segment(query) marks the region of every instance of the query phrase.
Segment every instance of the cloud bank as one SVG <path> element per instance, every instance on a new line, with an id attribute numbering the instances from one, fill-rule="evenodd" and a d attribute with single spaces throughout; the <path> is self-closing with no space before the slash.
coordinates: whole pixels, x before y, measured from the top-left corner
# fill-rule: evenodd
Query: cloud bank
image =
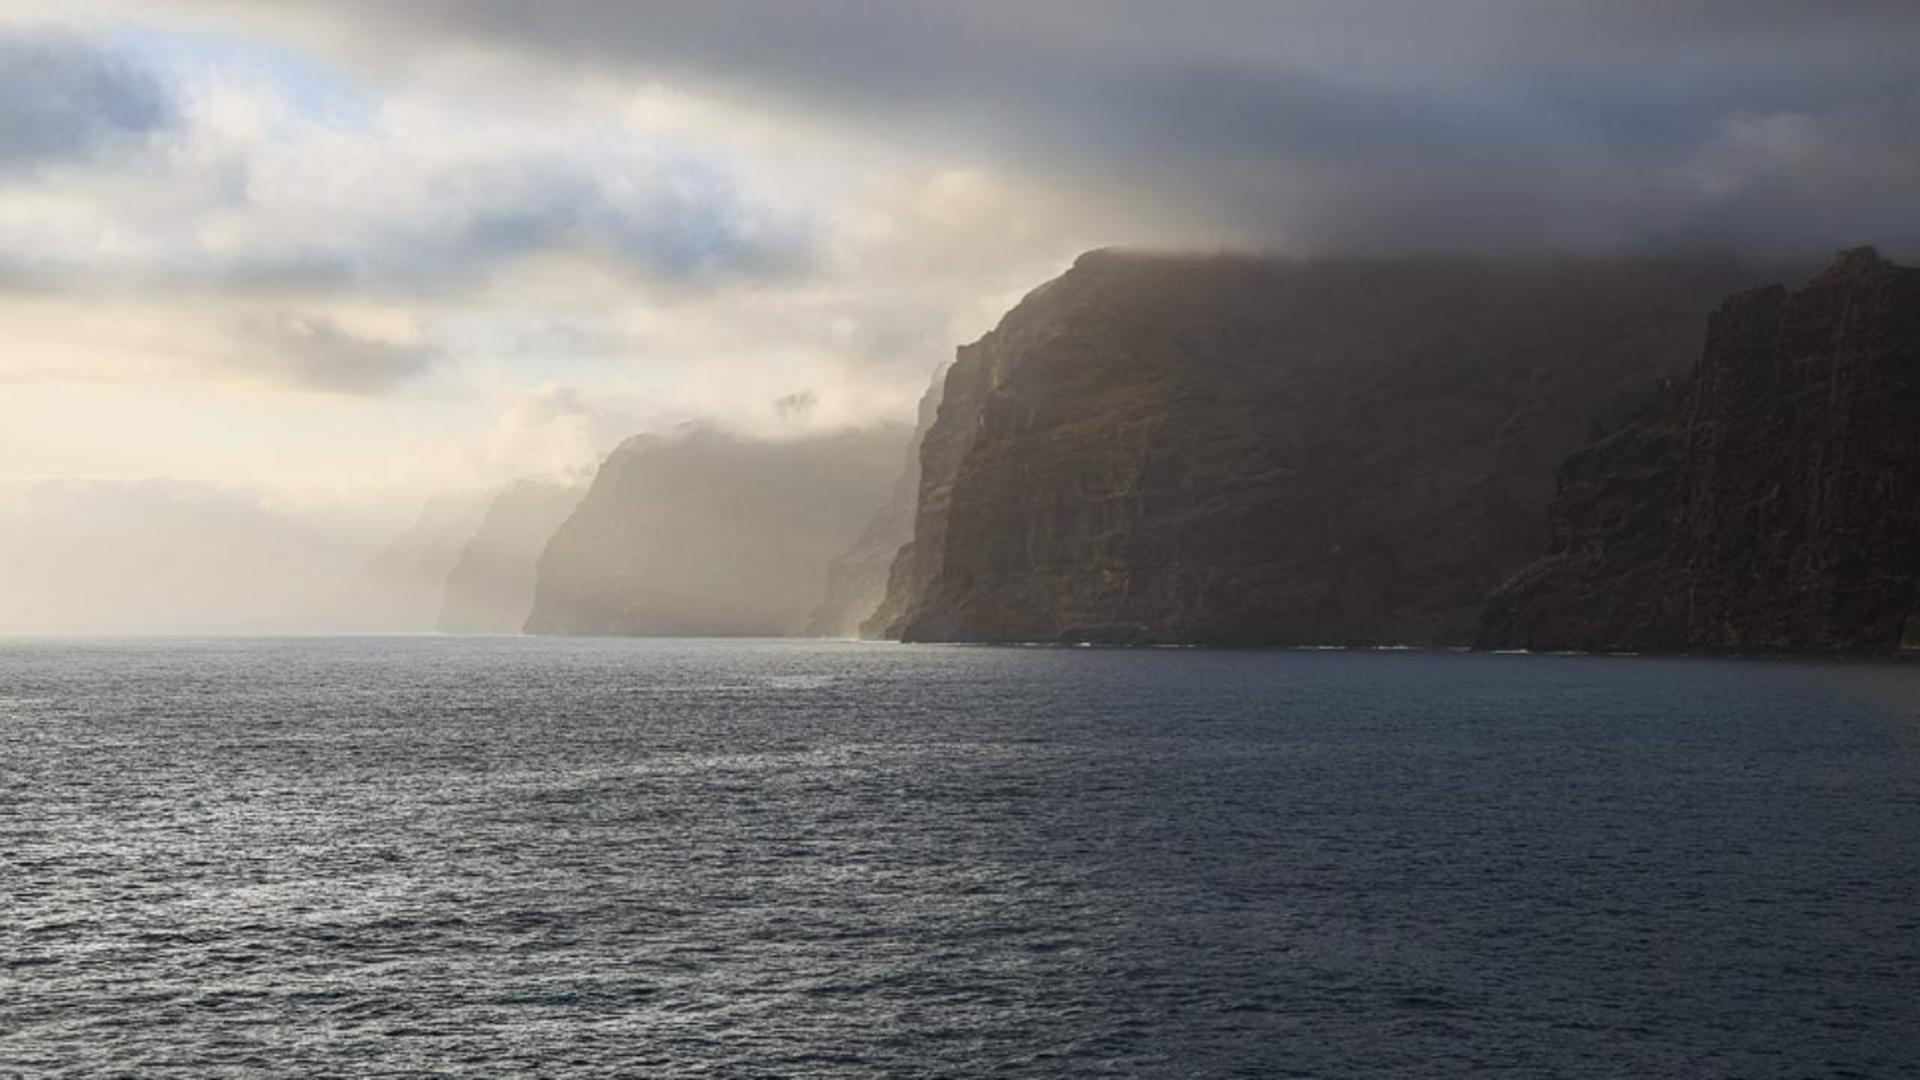
<path id="1" fill-rule="evenodd" d="M 1087 3 L 983 0 L 968 4 L 761 0 L 725 5 L 584 0 L 535 7 L 507 0 L 430 0 L 404 5 L 345 0 L 355 25 L 377 28 L 387 65 L 403 68 L 452 45 L 490 47 L 534 62 L 659 79 L 796 107 L 920 143 L 932 154 L 959 146 L 1070 183 L 1121 185 L 1142 206 L 1225 240 L 1300 250 L 1619 249 L 1709 245 L 1776 252 L 1828 247 L 1870 233 L 1888 245 L 1913 245 L 1920 229 L 1901 209 L 1920 176 L 1920 86 L 1910 75 L 1920 42 L 1920 15 L 1910 3 L 1714 0 L 1565 5 L 1506 0 L 1339 2 L 1335 0 Z M 311 27 L 322 7 L 294 4 Z"/>

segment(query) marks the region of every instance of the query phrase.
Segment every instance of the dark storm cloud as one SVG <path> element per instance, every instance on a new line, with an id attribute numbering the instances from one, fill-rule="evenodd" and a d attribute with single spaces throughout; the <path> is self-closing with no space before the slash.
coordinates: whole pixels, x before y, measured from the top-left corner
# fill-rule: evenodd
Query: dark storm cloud
<path id="1" fill-rule="evenodd" d="M 531 6 L 514 0 L 428 0 L 406 5 L 347 0 L 363 16 L 427 47 L 452 35 L 610 68 L 750 90 L 914 138 L 1002 155 L 1075 181 L 1123 183 L 1252 240 L 1321 248 L 1730 245 L 1764 248 L 1819 246 L 1870 238 L 1895 246 L 1920 244 L 1920 216 L 1903 212 L 1920 177 L 1919 6 L 1902 3 L 1762 0 L 1597 4 L 1491 0 L 1281 3 L 1261 0 L 1075 3 L 980 0 L 967 4 L 789 0 L 693 4 L 588 0 Z"/>
<path id="2" fill-rule="evenodd" d="M 174 108 L 160 83 L 148 73 L 115 54 L 63 33 L 0 31 L 0 172 L 8 172 L 52 162 L 81 158 L 117 140 L 133 138 L 164 127 L 174 120 Z"/>

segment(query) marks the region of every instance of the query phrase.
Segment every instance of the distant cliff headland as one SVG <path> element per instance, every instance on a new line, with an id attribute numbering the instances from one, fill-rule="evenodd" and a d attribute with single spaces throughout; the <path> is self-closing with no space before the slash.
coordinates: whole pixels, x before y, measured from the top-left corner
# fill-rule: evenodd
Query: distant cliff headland
<path id="1" fill-rule="evenodd" d="M 764 442 L 702 426 L 630 440 L 608 457 L 588 491 L 522 484 L 481 504 L 441 502 L 374 567 L 425 565 L 446 579 L 439 627 L 569 634 L 863 636 L 911 641 L 1462 646 L 1619 651 L 1892 652 L 1920 636 L 1920 274 L 1863 248 L 1843 253 L 1797 292 L 1769 282 L 1804 280 L 1808 269 L 1723 258 L 1292 260 L 1093 251 L 1027 297 L 934 379 L 915 425 Z"/>
<path id="2" fill-rule="evenodd" d="M 551 538 L 539 558 L 537 585 L 527 631 L 548 634 L 667 636 L 792 636 L 801 634 L 821 603 L 830 565 L 859 536 L 863 522 L 894 488 L 909 435 L 903 426 L 776 441 L 753 440 L 698 424 L 668 435 L 630 438 L 603 463 L 580 505 Z"/>

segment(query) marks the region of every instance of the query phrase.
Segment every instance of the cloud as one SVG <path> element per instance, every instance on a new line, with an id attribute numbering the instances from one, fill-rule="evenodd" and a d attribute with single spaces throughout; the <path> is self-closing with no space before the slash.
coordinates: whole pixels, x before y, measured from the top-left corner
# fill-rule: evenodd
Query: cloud
<path id="1" fill-rule="evenodd" d="M 460 171 L 434 171 L 416 181 L 428 199 L 442 204 L 394 223 L 400 240 L 388 250 L 374 250 L 354 267 L 368 282 L 456 280 L 479 268 L 553 251 L 587 252 L 667 281 L 699 282 L 732 277 L 775 278 L 801 271 L 810 258 L 805 227 L 753 203 L 741 180 L 715 164 L 694 160 L 546 160 L 531 156 L 486 162 Z"/>
<path id="2" fill-rule="evenodd" d="M 552 382 L 530 387 L 500 386 L 493 388 L 494 419 L 490 428 L 471 448 L 478 458 L 475 474 L 503 479 L 527 475 L 573 478 L 588 478 L 610 448 L 639 428 L 638 420 L 621 412 L 619 401 L 585 393 L 576 387 Z"/>
<path id="3" fill-rule="evenodd" d="M 255 315 L 243 321 L 239 330 L 245 353 L 244 370 L 257 377 L 292 387 L 347 394 L 378 394 L 427 372 L 441 359 L 437 350 L 427 345 L 386 341 L 349 332 L 327 318 L 282 312 L 269 315 Z"/>
<path id="4" fill-rule="evenodd" d="M 589 255 L 640 278 L 695 288 L 804 274 L 818 240 L 803 212 L 758 189 L 747 164 L 687 138 L 672 137 L 626 122 L 618 95 L 603 95 L 574 115 L 502 115 L 451 96 L 367 97 L 352 85 L 328 83 L 325 67 L 274 61 L 271 49 L 243 63 L 236 47 L 159 45 L 113 50 L 79 34 L 13 33 L 0 44 L 0 287 L 55 289 L 402 291 L 461 291 L 522 260 L 559 252 Z M 58 175 L 4 171 L 6 163 L 65 163 Z M 110 143 L 120 149 L 109 161 L 87 156 Z"/>
<path id="5" fill-rule="evenodd" d="M 408 5 L 332 0 L 292 5 L 315 22 L 374 27 L 389 69 L 421 64 L 449 48 L 481 44 L 540 63 L 747 96 L 901 139 L 930 154 L 988 155 L 1068 187 L 1128 189 L 1134 212 L 1111 221 L 1109 240 L 1126 242 L 1142 216 L 1168 221 L 1160 237 L 1307 250 L 1570 248 L 1604 250 L 1711 244 L 1772 251 L 1850 242 L 1872 228 L 1885 245 L 1920 247 L 1920 219 L 1899 213 L 1920 138 L 1912 57 L 1920 54 L 1920 14 L 1909 1 L 1874 0 L 1838 6 L 1816 0 L 1711 0 L 1560 5 L 1515 0 L 1221 1 L 1190 3 L 1117 0 L 1096 9 L 1060 0 L 977 0 L 969 4 L 754 1 L 725 5 L 589 0 L 533 7 L 511 0 L 423 0 Z M 1743 118 L 1789 118 L 1834 152 L 1814 174 L 1779 159 L 1750 158 L 1754 171 L 1732 186 L 1695 183 L 1701 163 Z"/>
<path id="6" fill-rule="evenodd" d="M 176 121 L 174 105 L 156 79 L 120 55 L 72 34 L 0 28 L 0 173 L 13 173 L 52 163 L 83 159 L 106 148 L 131 143 Z"/>
<path id="7" fill-rule="evenodd" d="M 775 416 L 782 421 L 803 420 L 819 406 L 819 396 L 813 390 L 803 390 L 780 396 L 773 401 L 773 409 Z"/>
<path id="8" fill-rule="evenodd" d="M 579 0 L 535 6 L 507 0 L 75 0 L 64 48 L 100 58 L 126 93 L 73 92 L 95 119 L 59 128 L 84 134 L 0 175 L 0 370 L 13 401 L 0 434 L 12 474 L 137 473 L 163 445 L 183 476 L 357 489 L 370 459 L 417 487 L 480 484 L 587 459 L 621 436 L 699 418 L 763 436 L 908 417 L 930 371 L 1083 249 L 1102 245 L 1271 248 L 1295 253 L 1723 247 L 1791 255 L 1871 240 L 1899 259 L 1920 256 L 1920 152 L 1920 17 L 1911 4 L 1712 0 L 1545 5 L 1525 0 L 1151 0 L 862 3 L 858 0 Z M 352 424 L 358 458 L 303 432 Z M 805 390 L 817 404 L 783 411 L 773 401 Z M 37 423 L 48 402 L 72 412 L 57 425 Z M 162 103 L 144 113 L 104 104 L 118 98 Z"/>

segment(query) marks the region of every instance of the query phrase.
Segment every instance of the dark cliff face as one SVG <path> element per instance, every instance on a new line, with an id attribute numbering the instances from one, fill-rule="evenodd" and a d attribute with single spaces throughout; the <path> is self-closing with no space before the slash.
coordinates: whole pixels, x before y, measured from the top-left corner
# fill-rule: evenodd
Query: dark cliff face
<path id="1" fill-rule="evenodd" d="M 882 613 L 892 634 L 913 640 L 1265 643 L 1470 642 L 1483 596 L 1546 548 L 1544 513 L 1556 465 L 1601 422 L 1617 422 L 1661 376 L 1682 370 L 1700 348 L 1703 311 L 1757 272 L 1727 260 L 1502 263 L 1448 260 L 1298 262 L 1244 258 L 1178 258 L 1095 252 L 1027 298 L 981 341 L 960 350 L 923 450 L 918 522 Z"/>
<path id="2" fill-rule="evenodd" d="M 436 629 L 445 633 L 486 633 L 509 634 L 520 632 L 532 608 L 536 562 L 549 539 L 578 505 L 585 491 L 580 485 L 530 479 L 518 481 L 494 497 L 447 577 Z"/>
<path id="3" fill-rule="evenodd" d="M 1514 578 L 1490 600 L 1480 639 L 1482 646 L 1650 651 L 1690 650 L 1892 652 L 1917 606 L 1916 580 L 1920 578 L 1920 271 L 1893 266 L 1867 248 L 1846 252 L 1798 293 L 1777 286 L 1736 295 L 1714 313 L 1703 357 L 1688 377 L 1624 429 L 1572 456 L 1562 470 L 1551 510 L 1552 552 Z"/>
<path id="4" fill-rule="evenodd" d="M 585 498 L 548 543 L 539 560 L 534 605 L 526 630 L 544 634 L 696 636 L 781 636 L 799 634 L 824 591 L 826 567 L 846 548 L 894 483 L 907 437 L 904 426 L 775 442 L 747 440 L 707 428 L 693 428 L 669 437 L 642 436 L 623 443 L 600 468 Z"/>
<path id="5" fill-rule="evenodd" d="M 874 637 L 876 633 L 862 630 L 872 620 L 886 597 L 890 571 L 900 550 L 911 541 L 921 473 L 920 450 L 938 408 L 946 368 L 942 367 L 919 402 L 915 428 L 905 456 L 905 463 L 885 504 L 876 511 L 851 546 L 828 566 L 825 597 L 809 616 L 804 634 L 811 637 Z"/>

